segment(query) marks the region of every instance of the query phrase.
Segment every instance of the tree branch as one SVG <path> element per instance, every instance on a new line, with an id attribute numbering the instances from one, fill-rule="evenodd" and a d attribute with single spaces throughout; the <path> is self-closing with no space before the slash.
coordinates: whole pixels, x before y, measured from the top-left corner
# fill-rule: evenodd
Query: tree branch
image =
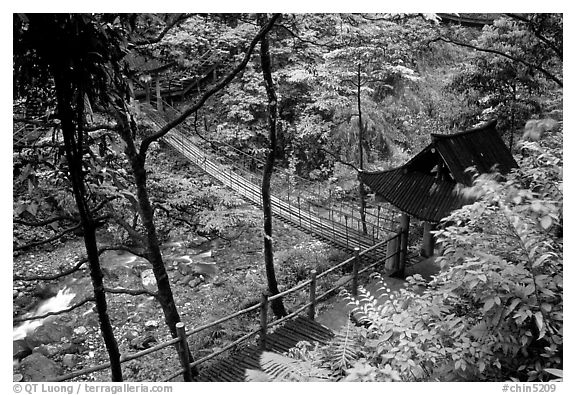
<path id="1" fill-rule="evenodd" d="M 192 14 L 180 14 L 172 21 L 165 26 L 159 34 L 155 37 L 146 38 L 134 41 L 131 43 L 135 46 L 141 46 L 145 45 L 154 44 L 160 42 L 164 37 L 171 29 L 185 20 L 192 16 Z"/>
<path id="2" fill-rule="evenodd" d="M 354 165 L 350 163 L 342 161 L 338 156 L 331 152 L 321 147 L 318 148 L 322 151 L 323 151 L 328 154 L 335 158 L 338 162 L 353 168 L 355 171 L 359 172 L 359 169 Z"/>
<path id="3" fill-rule="evenodd" d="M 33 247 L 49 243 L 58 239 L 61 237 L 82 227 L 81 222 L 76 225 L 65 229 L 63 231 L 59 233 L 54 236 L 47 239 L 30 243 L 20 246 L 15 247 L 14 246 L 13 251 L 19 251 L 27 249 Z"/>
<path id="4" fill-rule="evenodd" d="M 46 281 L 55 280 L 71 274 L 77 271 L 88 261 L 88 257 L 83 257 L 72 267 L 61 272 L 53 274 L 45 275 L 26 276 L 22 276 L 15 274 L 13 276 L 13 280 L 24 281 L 38 281 L 36 280 Z M 101 247 L 98 251 L 98 255 L 100 255 L 106 251 L 110 251 L 121 250 L 126 251 L 134 255 L 147 259 L 144 253 L 135 250 L 125 246 L 121 245 L 114 246 Z"/>
<path id="5" fill-rule="evenodd" d="M 437 37 L 429 42 L 442 41 L 465 47 L 476 50 L 482 52 L 490 53 L 507 58 L 508 59 L 539 71 L 547 77 L 556 83 L 561 87 L 563 87 L 563 82 L 559 78 L 555 76 L 545 69 L 538 65 L 531 63 L 519 58 L 514 57 L 510 55 L 500 51 L 492 49 L 478 47 L 471 44 L 455 41 L 451 39 L 443 37 Z"/>
<path id="6" fill-rule="evenodd" d="M 51 316 L 58 315 L 69 312 L 82 306 L 88 302 L 95 302 L 94 297 L 89 297 L 65 309 L 54 312 L 49 312 L 43 315 L 34 316 L 28 317 L 21 317 L 13 319 L 13 322 L 17 323 L 18 322 L 22 322 L 46 318 Z"/>
<path id="7" fill-rule="evenodd" d="M 335 39 L 328 43 L 327 44 L 315 42 L 310 40 L 307 40 L 302 38 L 292 31 L 287 27 L 281 24 L 277 24 L 276 26 L 281 28 L 288 32 L 291 36 L 297 39 L 302 42 L 317 46 L 329 48 L 333 47 L 329 44 L 334 43 Z"/>
<path id="8" fill-rule="evenodd" d="M 149 291 L 145 289 L 129 289 L 120 287 L 118 288 L 112 288 L 104 287 L 104 291 L 108 293 L 117 294 L 125 294 L 134 296 L 143 295 L 148 295 L 156 298 L 158 296 L 157 293 Z"/>
<path id="9" fill-rule="evenodd" d="M 129 235 L 131 237 L 137 242 L 141 245 L 145 244 L 145 240 L 143 236 L 135 229 L 126 222 L 118 213 L 114 212 L 111 215 L 118 225 L 125 229 Z"/>
<path id="10" fill-rule="evenodd" d="M 74 221 L 78 219 L 68 215 L 63 215 L 40 221 L 36 222 L 28 221 L 20 219 L 17 218 L 13 219 L 13 224 L 14 223 L 27 226 L 36 227 L 44 226 L 57 221 L 64 220 Z"/>
<path id="11" fill-rule="evenodd" d="M 173 120 L 169 122 L 157 132 L 152 135 L 145 138 L 140 145 L 139 156 L 144 157 L 151 143 L 156 141 L 168 133 L 172 129 L 182 123 L 188 116 L 196 111 L 213 95 L 222 89 L 240 73 L 244 69 L 248 62 L 256 45 L 260 40 L 273 26 L 275 22 L 280 16 L 280 14 L 274 14 L 265 26 L 259 31 L 250 44 L 241 63 L 240 63 L 227 75 L 206 92 L 202 96 L 196 103 L 186 109 L 177 117 Z"/>
<path id="12" fill-rule="evenodd" d="M 530 29 L 535 36 L 548 46 L 551 50 L 555 52 L 558 57 L 562 60 L 563 58 L 563 53 L 562 48 L 557 46 L 549 39 L 545 37 L 539 32 L 536 29 L 532 21 L 525 17 L 519 14 L 511 13 L 506 13 L 507 16 L 513 19 L 515 19 L 525 23 L 529 25 Z"/>

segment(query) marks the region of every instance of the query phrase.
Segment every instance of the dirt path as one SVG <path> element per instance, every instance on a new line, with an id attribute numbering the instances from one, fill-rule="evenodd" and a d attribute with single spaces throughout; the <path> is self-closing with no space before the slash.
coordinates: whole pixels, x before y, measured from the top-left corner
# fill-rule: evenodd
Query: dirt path
<path id="1" fill-rule="evenodd" d="M 330 305 L 317 316 L 316 320 L 334 331 L 340 330 L 349 320 L 349 315 L 353 308 L 346 299 L 340 296 L 335 296 L 332 300 Z M 389 298 L 389 294 L 398 292 L 407 286 L 407 282 L 400 279 L 389 277 L 384 279 L 387 290 L 385 294 L 380 289 L 383 285 L 375 279 L 371 279 L 368 283 L 362 285 L 366 290 L 379 301 L 383 301 Z M 439 271 L 439 267 L 430 259 L 426 259 L 406 269 L 407 276 L 418 274 L 422 275 L 426 280 Z"/>

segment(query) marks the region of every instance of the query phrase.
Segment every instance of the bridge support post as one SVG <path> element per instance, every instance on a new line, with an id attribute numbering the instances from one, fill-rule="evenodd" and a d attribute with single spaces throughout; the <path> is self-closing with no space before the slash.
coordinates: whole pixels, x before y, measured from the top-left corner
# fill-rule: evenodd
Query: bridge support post
<path id="1" fill-rule="evenodd" d="M 266 347 L 267 328 L 268 320 L 267 316 L 268 312 L 268 308 L 269 302 L 268 297 L 268 293 L 264 292 L 261 297 L 260 320 L 260 332 L 259 343 L 260 349 L 264 350 Z"/>
<path id="2" fill-rule="evenodd" d="M 192 382 L 192 377 L 190 365 L 190 354 L 189 347 L 187 341 L 186 335 L 185 326 L 181 321 L 176 324 L 176 330 L 180 341 L 177 346 L 179 355 L 180 362 L 184 370 L 183 373 L 183 380 L 186 382 Z"/>
<path id="3" fill-rule="evenodd" d="M 354 250 L 355 258 L 353 262 L 353 271 L 352 286 L 352 290 L 351 294 L 356 297 L 358 293 L 358 274 L 361 261 L 360 252 L 360 248 L 355 246 Z"/>
<path id="4" fill-rule="evenodd" d="M 310 271 L 310 280 L 311 280 L 309 292 L 309 301 L 310 305 L 308 311 L 308 317 L 313 320 L 315 319 L 316 296 L 316 279 L 317 271 L 314 269 Z"/>

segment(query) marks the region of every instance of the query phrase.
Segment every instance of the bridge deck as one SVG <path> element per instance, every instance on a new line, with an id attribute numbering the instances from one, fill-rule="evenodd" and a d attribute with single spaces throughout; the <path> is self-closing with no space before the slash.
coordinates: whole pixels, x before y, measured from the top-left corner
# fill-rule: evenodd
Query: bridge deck
<path id="1" fill-rule="evenodd" d="M 365 250 L 380 241 L 372 235 L 362 233 L 356 228 L 333 219 L 337 216 L 328 207 L 326 216 L 322 216 L 313 211 L 305 202 L 297 202 L 281 199 L 273 195 L 271 199 L 273 214 L 279 219 L 303 230 L 324 241 L 344 250 L 351 251 L 357 247 L 361 250 Z M 261 206 L 262 202 L 261 187 L 240 174 L 229 166 L 223 165 L 219 160 L 197 146 L 192 139 L 179 129 L 175 128 L 162 139 L 173 148 L 220 182 L 233 190 L 256 206 Z M 146 113 L 150 119 L 160 127 L 166 123 L 163 117 L 154 110 L 146 109 Z M 367 257 L 374 260 L 384 258 L 387 252 L 386 245 L 371 251 Z"/>
<path id="2" fill-rule="evenodd" d="M 326 327 L 308 318 L 299 316 L 294 319 L 288 321 L 273 333 L 268 335 L 266 339 L 266 347 L 263 349 L 255 345 L 251 345 L 243 348 L 226 359 L 221 360 L 202 370 L 196 380 L 202 382 L 244 382 L 246 369 L 250 369 L 261 370 L 260 363 L 260 356 L 264 350 L 273 352 L 282 353 L 287 351 L 294 346 L 300 341 L 317 342 L 321 344 L 326 344 L 332 339 L 334 335 L 332 331 Z"/>

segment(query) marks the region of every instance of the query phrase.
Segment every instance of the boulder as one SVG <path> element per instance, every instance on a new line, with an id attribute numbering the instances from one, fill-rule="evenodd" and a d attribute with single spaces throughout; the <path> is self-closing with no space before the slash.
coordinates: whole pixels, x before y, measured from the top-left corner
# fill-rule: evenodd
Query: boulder
<path id="1" fill-rule="evenodd" d="M 39 327 L 35 329 L 32 333 L 27 336 L 26 340 L 29 346 L 32 348 L 45 344 L 60 342 L 62 338 L 68 338 L 72 336 L 73 331 L 70 327 L 54 322 L 45 322 Z"/>
<path id="2" fill-rule="evenodd" d="M 149 320 L 145 322 L 144 326 L 146 330 L 150 330 L 158 328 L 159 324 L 158 321 L 154 320 Z"/>
<path id="3" fill-rule="evenodd" d="M 71 368 L 75 366 L 76 364 L 76 355 L 72 354 L 65 354 L 63 357 L 62 362 L 66 367 Z"/>
<path id="4" fill-rule="evenodd" d="M 134 349 L 140 350 L 144 350 L 149 348 L 152 347 L 152 344 L 157 342 L 157 341 L 154 336 L 153 337 L 150 333 L 145 335 L 139 336 L 135 338 L 130 341 L 130 347 Z"/>
<path id="5" fill-rule="evenodd" d="M 29 381 L 38 382 L 47 381 L 52 378 L 61 374 L 62 374 L 62 368 L 52 360 L 39 353 L 33 353 L 21 361 L 20 370 L 24 381 Z"/>
<path id="6" fill-rule="evenodd" d="M 81 336 L 87 333 L 87 330 L 85 326 L 80 326 L 76 328 L 73 331 L 75 335 Z"/>
<path id="7" fill-rule="evenodd" d="M 13 341 L 13 359 L 18 360 L 20 360 L 26 357 L 32 353 L 32 350 L 26 342 L 24 338 L 19 340 Z"/>
<path id="8" fill-rule="evenodd" d="M 60 349 L 58 346 L 47 344 L 49 345 L 43 345 L 36 347 L 33 351 L 41 354 L 47 357 L 52 357 L 55 355 L 59 353 Z"/>
<path id="9" fill-rule="evenodd" d="M 141 280 L 143 287 L 147 290 L 151 292 L 157 292 L 157 286 L 155 277 L 152 269 L 147 269 L 141 272 Z"/>

